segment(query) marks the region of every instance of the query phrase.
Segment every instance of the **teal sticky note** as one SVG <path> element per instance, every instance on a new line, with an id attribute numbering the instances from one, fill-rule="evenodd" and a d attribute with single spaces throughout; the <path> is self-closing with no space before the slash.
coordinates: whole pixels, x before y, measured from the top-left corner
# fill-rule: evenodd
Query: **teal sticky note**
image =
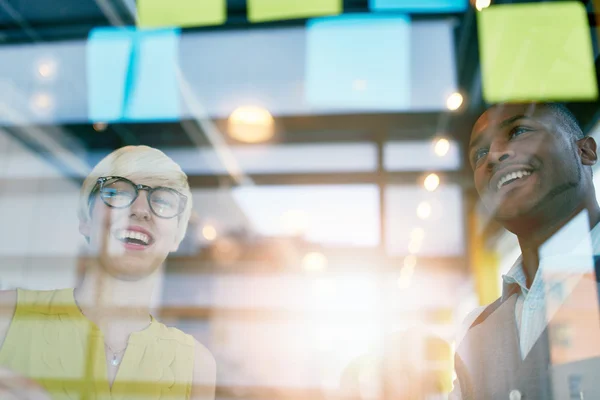
<path id="1" fill-rule="evenodd" d="M 377 112 L 407 110 L 410 106 L 411 93 L 410 70 L 410 40 L 411 26 L 410 19 L 404 15 L 380 15 L 370 14 L 346 14 L 341 16 L 319 18 L 310 20 L 307 26 L 306 82 L 305 89 L 307 102 L 316 109 L 327 110 L 364 111 Z"/>
<path id="2" fill-rule="evenodd" d="M 278 20 L 306 18 L 329 15 L 336 15 L 341 13 L 343 4 L 341 0 L 251 0 L 247 0 L 248 14 L 248 20 L 252 22 L 260 22 Z"/>
<path id="3" fill-rule="evenodd" d="M 484 99 L 489 103 L 528 101 L 578 101 L 595 100 L 598 96 L 590 29 L 585 8 L 580 2 L 546 2 L 499 5 L 492 6 L 478 13 L 478 28 Z"/>
<path id="4" fill-rule="evenodd" d="M 178 120 L 181 113 L 180 108 L 179 87 L 177 79 L 178 57 L 178 48 L 180 33 L 178 29 L 140 30 L 133 28 L 110 28 L 95 28 L 89 35 L 87 46 L 87 71 L 89 120 L 109 122 L 116 121 L 160 121 Z"/>

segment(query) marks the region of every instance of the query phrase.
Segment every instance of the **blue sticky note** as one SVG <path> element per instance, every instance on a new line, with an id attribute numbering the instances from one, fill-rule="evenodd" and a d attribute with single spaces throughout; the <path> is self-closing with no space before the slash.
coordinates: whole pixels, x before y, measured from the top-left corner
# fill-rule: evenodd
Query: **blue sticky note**
<path id="1" fill-rule="evenodd" d="M 371 111 L 375 112 L 404 110 L 409 108 L 411 95 L 410 74 L 410 21 L 408 17 L 400 15 L 389 16 L 368 14 L 351 14 L 338 17 L 328 17 L 309 20 L 307 30 L 307 57 L 305 94 L 307 102 L 317 111 Z"/>
<path id="2" fill-rule="evenodd" d="M 180 115 L 180 103 L 177 78 L 179 29 L 139 30 L 132 28 L 99 28 L 92 31 L 89 37 L 87 47 L 87 68 L 89 116 L 90 121 L 103 121 L 108 122 L 123 121 L 177 120 Z"/>
<path id="3" fill-rule="evenodd" d="M 369 8 L 373 11 L 396 11 L 410 13 L 456 13 L 466 11 L 468 4 L 468 0 L 369 0 Z"/>

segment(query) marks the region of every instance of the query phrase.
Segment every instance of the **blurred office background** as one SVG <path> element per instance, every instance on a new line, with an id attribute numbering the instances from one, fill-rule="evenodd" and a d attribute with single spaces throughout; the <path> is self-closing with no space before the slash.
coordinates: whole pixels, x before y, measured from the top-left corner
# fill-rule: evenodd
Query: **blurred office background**
<path id="1" fill-rule="evenodd" d="M 157 318 L 194 335 L 212 351 L 218 364 L 217 399 L 268 399 L 383 398 L 442 399 L 451 390 L 452 352 L 462 320 L 471 310 L 500 296 L 500 274 L 507 271 L 519 254 L 515 238 L 490 221 L 479 205 L 466 152 L 471 125 L 485 108 L 477 14 L 490 5 L 490 1 L 432 0 L 245 1 L 59 0 L 51 1 L 0 0 L 0 288 L 66 288 L 76 284 L 86 257 L 86 243 L 78 231 L 77 206 L 80 183 L 94 165 L 109 152 L 124 145 L 143 144 L 159 148 L 178 162 L 189 176 L 195 206 L 188 233 L 179 251 L 168 258 L 155 304 Z M 597 100 L 576 98 L 568 103 L 588 134 L 599 135 Z M 594 1 L 578 2 L 586 11 L 592 61 L 598 56 Z M 496 1 L 493 6 L 523 1 Z"/>

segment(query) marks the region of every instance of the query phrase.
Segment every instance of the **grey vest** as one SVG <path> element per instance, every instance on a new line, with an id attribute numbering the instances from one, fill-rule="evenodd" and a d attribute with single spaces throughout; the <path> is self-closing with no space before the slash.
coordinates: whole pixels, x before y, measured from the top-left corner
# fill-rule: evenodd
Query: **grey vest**
<path id="1" fill-rule="evenodd" d="M 518 289 L 515 284 L 510 291 L 486 308 L 473 323 L 456 351 L 455 360 L 455 369 L 459 383 L 463 400 L 492 400 L 496 399 L 525 400 L 553 400 L 548 333 L 546 328 L 525 359 L 521 361 L 518 332 L 515 320 L 515 307 Z M 598 292 L 600 296 L 600 255 L 594 255 L 595 279 L 598 283 Z M 578 399 L 579 388 L 574 384 L 569 397 Z"/>
<path id="2" fill-rule="evenodd" d="M 549 364 L 549 350 L 547 329 L 540 337 L 523 361 L 520 355 L 518 334 L 515 318 L 516 293 L 513 293 L 487 307 L 471 326 L 458 348 L 455 357 L 455 368 L 459 383 L 463 400 L 523 399 L 552 400 Z"/>

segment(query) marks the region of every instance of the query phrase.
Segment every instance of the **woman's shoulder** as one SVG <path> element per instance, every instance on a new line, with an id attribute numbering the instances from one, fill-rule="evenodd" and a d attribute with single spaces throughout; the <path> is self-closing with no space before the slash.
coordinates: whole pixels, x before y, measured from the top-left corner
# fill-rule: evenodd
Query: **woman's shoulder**
<path id="1" fill-rule="evenodd" d="M 0 293 L 0 349 L 4 342 L 15 311 L 17 300 L 17 290 L 2 290 Z"/>
<path id="2" fill-rule="evenodd" d="M 0 320 L 4 320 L 6 318 L 11 319 L 14 313 L 17 301 L 17 289 L 13 290 L 0 290 L 0 306 L 1 310 L 0 315 Z"/>
<path id="3" fill-rule="evenodd" d="M 11 290 L 0 290 L 0 301 L 2 305 L 4 305 L 8 303 L 16 303 L 17 297 L 17 292 L 16 288 Z"/>
<path id="4" fill-rule="evenodd" d="M 195 347 L 196 340 L 193 336 L 188 334 L 177 328 L 168 326 L 163 323 L 158 321 L 154 318 L 153 324 L 155 324 L 155 330 L 156 334 L 160 339 L 174 341 L 182 345 L 191 347 Z"/>
<path id="5" fill-rule="evenodd" d="M 170 327 L 158 321 L 153 320 L 157 327 L 157 334 L 161 339 L 173 341 L 185 346 L 193 349 L 195 364 L 199 362 L 202 364 L 214 365 L 214 357 L 208 348 L 192 336 L 175 327 Z"/>

